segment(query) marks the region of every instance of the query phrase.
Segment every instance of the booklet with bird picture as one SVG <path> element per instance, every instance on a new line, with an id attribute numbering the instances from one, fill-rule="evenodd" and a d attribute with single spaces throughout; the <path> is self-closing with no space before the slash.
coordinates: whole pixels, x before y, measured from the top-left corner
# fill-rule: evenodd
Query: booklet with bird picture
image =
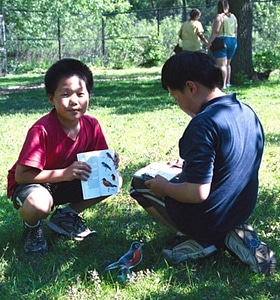
<path id="1" fill-rule="evenodd" d="M 170 164 L 158 162 L 154 162 L 142 168 L 135 172 L 132 176 L 139 179 L 148 180 L 153 178 L 157 175 L 160 175 L 168 180 L 170 180 L 175 177 L 181 173 L 181 168 Z"/>
<path id="2" fill-rule="evenodd" d="M 119 181 L 118 172 L 115 167 L 114 160 L 114 149 L 107 149 L 105 150 L 93 151 L 78 153 L 77 156 L 78 161 L 81 161 L 85 162 L 91 166 L 91 172 L 90 176 L 87 181 L 81 181 L 83 196 L 84 200 L 86 200 L 102 196 L 106 196 L 119 193 Z"/>

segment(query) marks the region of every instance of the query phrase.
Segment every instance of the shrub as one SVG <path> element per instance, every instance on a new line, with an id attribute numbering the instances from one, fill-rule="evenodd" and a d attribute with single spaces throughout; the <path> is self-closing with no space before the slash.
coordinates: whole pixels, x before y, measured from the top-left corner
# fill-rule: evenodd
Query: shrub
<path id="1" fill-rule="evenodd" d="M 253 54 L 253 63 L 256 73 L 257 71 L 258 76 L 264 79 L 268 79 L 271 72 L 275 70 L 280 68 L 280 54 L 275 50 L 260 50 L 262 51 L 258 51 Z"/>
<path id="2" fill-rule="evenodd" d="M 122 39 L 115 39 L 109 44 L 108 45 L 109 62 L 108 66 L 113 68 L 114 69 L 122 69 L 133 66 L 135 64 L 134 60 L 135 60 L 136 47 L 135 42 L 130 39 L 126 38 Z"/>
<path id="3" fill-rule="evenodd" d="M 237 72 L 233 74 L 232 75 L 232 82 L 236 85 L 238 86 L 246 84 L 250 82 L 248 78 L 248 77 L 244 71 L 239 71 L 241 72 Z"/>
<path id="4" fill-rule="evenodd" d="M 139 65 L 146 67 L 151 67 L 161 65 L 164 54 L 164 50 L 159 36 L 151 36 L 151 37 L 143 42 L 143 50 L 142 54 L 143 60 L 141 64 Z"/>

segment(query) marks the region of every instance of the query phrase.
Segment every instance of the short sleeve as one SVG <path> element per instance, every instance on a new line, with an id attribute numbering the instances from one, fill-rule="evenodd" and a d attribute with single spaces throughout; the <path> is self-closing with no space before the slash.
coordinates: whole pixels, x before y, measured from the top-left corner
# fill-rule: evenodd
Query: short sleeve
<path id="1" fill-rule="evenodd" d="M 26 138 L 19 156 L 18 163 L 19 164 L 27 166 L 36 168 L 41 170 L 43 169 L 46 162 L 46 133 L 43 127 L 41 126 L 34 126 L 29 129 Z"/>

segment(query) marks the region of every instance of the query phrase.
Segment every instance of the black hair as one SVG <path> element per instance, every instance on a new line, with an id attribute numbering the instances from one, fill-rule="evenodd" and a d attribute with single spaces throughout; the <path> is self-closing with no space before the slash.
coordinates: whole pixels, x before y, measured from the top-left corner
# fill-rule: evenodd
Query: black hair
<path id="1" fill-rule="evenodd" d="M 228 13 L 229 9 L 229 4 L 227 0 L 219 0 L 217 4 L 217 9 L 218 13 Z"/>
<path id="2" fill-rule="evenodd" d="M 76 75 L 85 82 L 88 93 L 92 95 L 93 87 L 93 76 L 90 70 L 87 65 L 78 60 L 69 58 L 65 58 L 58 61 L 51 66 L 47 71 L 44 78 L 45 88 L 47 95 L 53 96 L 58 85 L 61 79 L 70 77 Z"/>
<path id="3" fill-rule="evenodd" d="M 193 20 L 197 17 L 201 15 L 201 11 L 200 10 L 195 8 L 196 9 L 192 9 L 189 14 L 190 18 L 190 20 Z"/>
<path id="4" fill-rule="evenodd" d="M 167 90 L 169 88 L 173 90 L 179 90 L 183 92 L 185 88 L 186 81 L 195 81 L 201 84 L 210 89 L 217 87 L 222 88 L 223 84 L 222 73 L 220 69 L 216 64 L 214 58 L 208 54 L 199 51 L 195 52 L 191 51 L 184 51 L 171 57 L 166 61 L 162 69 L 161 76 L 162 87 Z"/>

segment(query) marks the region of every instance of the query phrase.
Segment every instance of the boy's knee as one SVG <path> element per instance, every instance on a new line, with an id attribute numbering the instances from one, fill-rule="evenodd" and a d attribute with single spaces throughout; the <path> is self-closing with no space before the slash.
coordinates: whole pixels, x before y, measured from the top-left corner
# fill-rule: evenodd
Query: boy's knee
<path id="1" fill-rule="evenodd" d="M 145 209 L 155 206 L 155 203 L 162 201 L 150 193 L 150 189 L 145 185 L 144 180 L 136 178 L 133 178 L 131 185 L 130 194 L 131 197 L 133 198 Z"/>
<path id="2" fill-rule="evenodd" d="M 130 192 L 130 196 L 138 202 L 142 207 L 146 209 L 147 208 L 152 206 L 150 202 L 147 198 L 145 198 L 143 194 L 134 189 L 131 189 Z"/>
<path id="3" fill-rule="evenodd" d="M 23 211 L 32 211 L 36 212 L 37 211 L 45 214 L 50 213 L 51 209 L 53 205 L 53 199 L 51 195 L 48 190 L 44 187 L 40 185 L 34 184 L 29 185 L 23 185 L 18 187 L 12 197 L 13 204 L 16 209 L 20 209 Z"/>
<path id="4" fill-rule="evenodd" d="M 25 200 L 23 204 L 23 206 L 27 207 L 28 208 L 42 213 L 49 214 L 53 205 L 53 199 L 51 195 L 47 192 L 45 192 L 42 190 L 41 192 L 37 191 L 36 192 L 32 192 Z"/>

